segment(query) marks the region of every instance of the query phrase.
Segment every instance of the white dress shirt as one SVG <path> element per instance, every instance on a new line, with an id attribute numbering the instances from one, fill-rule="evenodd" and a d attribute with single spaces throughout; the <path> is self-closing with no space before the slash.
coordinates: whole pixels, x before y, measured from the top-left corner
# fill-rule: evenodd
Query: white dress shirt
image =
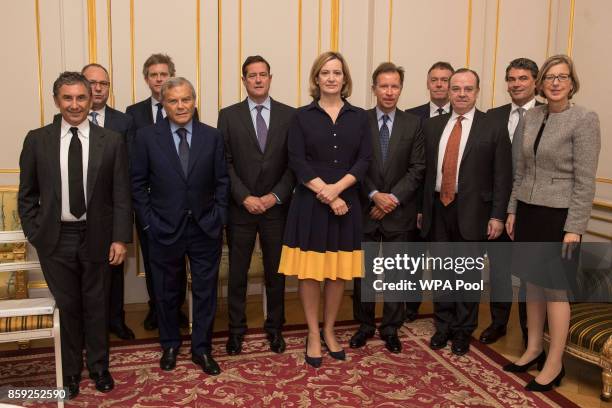
<path id="1" fill-rule="evenodd" d="M 68 157 L 70 144 L 72 136 L 70 129 L 73 126 L 68 123 L 62 118 L 60 138 L 60 160 L 61 182 L 61 221 L 82 221 L 86 219 L 86 213 L 77 219 L 70 211 L 69 192 Z M 82 146 L 83 178 L 85 201 L 87 200 L 87 177 L 88 167 L 89 145 L 89 133 L 90 131 L 89 120 L 86 120 L 77 126 L 78 130 L 78 136 Z"/>
<path id="2" fill-rule="evenodd" d="M 463 116 L 464 118 L 461 122 L 462 128 L 457 166 L 455 185 L 455 192 L 457 192 L 457 186 L 458 182 L 459 170 L 462 158 L 469 135 L 473 122 L 475 111 L 475 107 L 468 112 L 462 115 L 460 115 L 453 111 L 450 118 L 445 127 L 440 140 L 438 154 L 436 185 L 435 190 L 440 193 L 442 178 L 442 167 L 447 144 L 452 130 L 457 120 L 458 116 Z"/>
<path id="3" fill-rule="evenodd" d="M 152 96 L 151 97 L 151 107 L 152 111 L 153 123 L 156 123 L 157 113 L 158 107 L 157 109 L 157 104 L 161 102 L 157 100 Z M 165 119 L 166 115 L 165 109 L 163 109 L 163 104 L 162 106 L 162 114 Z"/>
<path id="4" fill-rule="evenodd" d="M 508 130 L 511 142 L 512 142 L 514 133 L 518 124 L 519 120 L 519 116 L 518 109 L 520 107 L 513 102 L 511 105 L 511 112 L 509 116 L 508 125 Z M 526 112 L 535 106 L 536 101 L 535 97 L 521 107 L 525 109 Z"/>
<path id="5" fill-rule="evenodd" d="M 91 111 L 88 117 L 89 120 L 92 120 L 91 113 L 92 112 L 96 112 L 97 114 L 96 119 L 98 126 L 103 127 L 104 127 L 105 119 L 105 115 L 106 105 L 99 110 Z"/>
<path id="6" fill-rule="evenodd" d="M 438 106 L 434 103 L 430 101 L 429 105 L 430 107 L 430 113 L 429 118 L 440 115 L 441 114 L 437 111 L 440 107 Z M 444 114 L 449 113 L 451 109 L 451 107 L 450 102 L 447 102 L 442 108 L 444 110 Z"/>

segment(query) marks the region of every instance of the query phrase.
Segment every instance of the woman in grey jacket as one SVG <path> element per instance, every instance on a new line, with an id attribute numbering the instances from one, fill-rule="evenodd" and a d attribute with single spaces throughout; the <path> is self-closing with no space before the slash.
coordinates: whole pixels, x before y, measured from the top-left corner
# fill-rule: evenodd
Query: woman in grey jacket
<path id="1" fill-rule="evenodd" d="M 565 55 L 557 55 L 547 59 L 537 77 L 536 84 L 539 91 L 547 100 L 547 104 L 533 108 L 526 113 L 522 126 L 523 136 L 512 193 L 509 204 L 506 228 L 510 237 L 519 242 L 561 242 L 565 245 L 579 242 L 587 226 L 595 193 L 595 177 L 600 148 L 600 127 L 597 113 L 573 104 L 569 100 L 579 91 L 579 82 L 572 59 Z M 573 278 L 564 276 L 562 270 L 556 269 L 556 276 L 544 272 L 527 276 L 527 300 L 528 344 L 524 354 L 515 362 L 504 367 L 505 371 L 524 372 L 536 363 L 541 371 L 536 378 L 526 385 L 526 389 L 533 391 L 546 391 L 559 384 L 564 375 L 562 359 L 569 328 L 570 310 L 567 294 L 568 285 Z M 543 332 L 546 315 L 551 338 L 548 359 L 543 350 Z"/>

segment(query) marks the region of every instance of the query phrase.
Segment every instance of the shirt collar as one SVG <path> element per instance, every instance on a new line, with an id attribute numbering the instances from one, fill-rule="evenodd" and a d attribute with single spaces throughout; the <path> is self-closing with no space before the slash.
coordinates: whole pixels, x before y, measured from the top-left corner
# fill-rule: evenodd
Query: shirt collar
<path id="1" fill-rule="evenodd" d="M 89 122 L 88 118 L 75 127 L 77 127 L 80 133 L 84 138 L 88 138 L 89 134 Z M 69 124 L 62 116 L 61 125 L 61 138 L 71 135 L 70 128 L 75 126 Z"/>
<path id="2" fill-rule="evenodd" d="M 385 114 L 389 117 L 389 121 L 392 123 L 394 123 L 394 118 L 396 113 L 396 109 L 395 109 L 389 113 L 386 113 L 381 110 L 380 110 L 378 106 L 376 106 L 376 116 L 378 121 L 381 121 L 384 114 L 385 116 Z"/>
<path id="3" fill-rule="evenodd" d="M 535 97 L 530 100 L 530 101 L 526 103 L 522 106 L 520 106 L 526 110 L 529 110 L 535 106 L 536 102 L 536 101 Z M 511 113 L 515 112 L 515 111 L 520 107 L 513 102 L 511 104 Z"/>
<path id="4" fill-rule="evenodd" d="M 106 106 L 103 106 L 101 109 L 97 110 L 92 110 L 91 109 L 90 114 L 93 112 L 96 112 L 98 115 L 99 116 L 104 118 L 105 116 Z"/>
<path id="5" fill-rule="evenodd" d="M 430 101 L 429 105 L 430 107 L 430 112 L 437 112 L 437 111 L 440 107 L 434 103 Z M 441 107 L 443 108 L 445 112 L 450 112 L 451 108 L 450 103 L 450 101 L 443 106 Z"/>
<path id="6" fill-rule="evenodd" d="M 169 120 L 171 132 L 174 134 L 181 127 L 186 129 L 188 133 L 188 134 L 192 134 L 193 119 L 192 121 L 191 119 L 188 123 L 182 126 L 180 126 Z"/>
<path id="7" fill-rule="evenodd" d="M 263 103 L 259 104 L 258 104 L 249 97 L 247 97 L 248 107 L 249 105 L 249 111 L 251 111 L 256 108 L 256 106 L 260 105 L 264 106 L 265 109 L 270 110 L 271 104 L 271 98 L 268 96 L 264 101 Z"/>
<path id="8" fill-rule="evenodd" d="M 307 104 L 307 109 L 310 110 L 314 110 L 312 109 L 318 110 L 322 112 L 326 112 L 320 106 L 318 102 L 318 99 L 314 99 L 308 106 Z M 339 113 L 339 114 L 347 110 L 357 111 L 357 108 L 350 104 L 347 100 L 343 98 L 343 100 L 344 104 Z"/>
<path id="9" fill-rule="evenodd" d="M 466 113 L 461 115 L 456 112 L 455 113 L 454 109 L 451 115 L 450 121 L 456 120 L 458 116 L 462 116 L 466 119 L 472 121 L 476 110 L 475 105 L 471 110 Z"/>
<path id="10" fill-rule="evenodd" d="M 152 96 L 151 97 L 151 104 L 153 107 L 157 107 L 157 104 L 161 102 L 159 101 Z"/>

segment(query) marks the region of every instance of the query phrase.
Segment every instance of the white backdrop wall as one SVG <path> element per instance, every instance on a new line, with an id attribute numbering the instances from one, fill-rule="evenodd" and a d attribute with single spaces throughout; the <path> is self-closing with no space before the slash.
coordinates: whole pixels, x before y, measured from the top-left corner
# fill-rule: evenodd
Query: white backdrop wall
<path id="1" fill-rule="evenodd" d="M 141 73 L 143 61 L 153 52 L 164 52 L 173 57 L 179 75 L 189 78 L 196 87 L 202 121 L 215 126 L 219 108 L 232 104 L 245 97 L 240 81 L 240 64 L 250 54 L 261 54 L 271 63 L 273 78 L 271 94 L 274 98 L 294 106 L 309 103 L 308 76 L 311 63 L 319 52 L 337 48 L 348 60 L 354 81 L 353 104 L 368 108 L 374 103 L 370 88 L 370 73 L 379 62 L 390 60 L 406 68 L 406 77 L 400 107 L 407 108 L 426 102 L 428 96 L 425 88 L 426 70 L 436 60 L 446 60 L 456 67 L 469 66 L 481 75 L 481 91 L 478 107 L 483 110 L 509 102 L 504 80 L 505 67 L 512 58 L 526 56 L 541 64 L 547 56 L 566 52 L 574 57 L 583 87 L 575 101 L 597 110 L 602 124 L 602 151 L 599 167 L 598 200 L 612 203 L 612 141 L 608 135 L 612 129 L 612 117 L 609 106 L 612 95 L 612 83 L 609 79 L 611 31 L 608 26 L 612 16 L 612 3 L 605 0 L 296 0 L 12 0 L 1 4 L 0 29 L 4 62 L 0 67 L 0 74 L 4 79 L 4 98 L 0 99 L 0 111 L 4 132 L 0 157 L 0 184 L 16 184 L 19 152 L 27 131 L 49 122 L 57 111 L 52 100 L 52 83 L 62 70 L 79 70 L 87 62 L 97 62 L 110 68 L 112 79 L 111 105 L 121 109 L 150 95 Z M 130 272 L 137 268 L 133 256 L 128 265 Z M 127 302 L 140 300 L 139 295 L 128 296 Z M 142 279 L 131 282 L 141 287 Z"/>

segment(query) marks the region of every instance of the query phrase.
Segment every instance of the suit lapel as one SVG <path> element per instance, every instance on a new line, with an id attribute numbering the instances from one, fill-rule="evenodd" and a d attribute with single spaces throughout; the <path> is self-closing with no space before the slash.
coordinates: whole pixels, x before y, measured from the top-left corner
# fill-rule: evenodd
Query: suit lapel
<path id="1" fill-rule="evenodd" d="M 205 142 L 203 132 L 200 131 L 200 124 L 197 120 L 193 119 L 192 122 L 192 134 L 190 150 L 189 159 L 188 170 L 187 177 L 191 173 L 195 164 L 200 156 L 200 152 Z"/>
<path id="2" fill-rule="evenodd" d="M 108 106 L 106 106 L 105 109 L 104 128 L 108 129 L 112 129 L 111 123 L 112 123 L 113 118 L 113 114 L 112 109 Z"/>
<path id="3" fill-rule="evenodd" d="M 445 128 L 452 115 L 453 114 L 449 113 L 442 115 L 444 119 L 436 120 L 437 129 L 434 130 L 433 134 L 435 138 L 431 155 L 432 154 L 434 158 L 434 162 L 433 169 L 437 169 L 439 157 L 439 147 L 441 138 Z M 444 151 L 441 156 L 444 157 Z M 434 118 L 430 120 L 435 120 Z M 436 118 L 440 116 L 434 117 Z"/>
<path id="4" fill-rule="evenodd" d="M 403 118 L 398 110 L 396 110 L 388 149 L 387 160 L 384 164 L 384 174 L 386 174 L 390 167 L 390 163 L 391 163 L 397 149 L 397 145 L 399 144 L 401 136 L 401 130 L 404 125 Z"/>
<path id="5" fill-rule="evenodd" d="M 168 159 L 174 170 L 178 172 L 181 177 L 185 179 L 185 176 L 178 155 L 169 123 L 166 118 L 163 122 L 155 126 L 157 142 Z M 193 136 L 192 138 L 192 144 L 193 142 Z"/>
<path id="6" fill-rule="evenodd" d="M 251 116 L 246 98 L 241 104 L 239 108 L 239 115 L 240 119 L 245 127 L 248 131 L 251 141 L 251 142 L 255 144 L 258 151 L 261 152 L 261 148 L 260 148 L 258 139 L 257 138 L 256 133 Z"/>
<path id="7" fill-rule="evenodd" d="M 104 151 L 105 138 L 104 133 L 99 126 L 90 124 L 89 145 L 89 152 L 87 176 L 87 203 L 90 202 L 101 163 Z"/>
<path id="8" fill-rule="evenodd" d="M 474 114 L 474 117 L 472 125 L 470 129 L 463 154 L 461 158 L 461 163 L 459 169 L 461 168 L 461 165 L 469 154 L 473 147 L 477 142 L 479 132 L 479 128 L 484 119 L 484 115 L 480 111 L 476 110 Z"/>
<path id="9" fill-rule="evenodd" d="M 268 151 L 274 137 L 274 133 L 275 128 L 279 126 L 279 122 L 280 120 L 278 116 L 277 102 L 270 98 L 270 116 L 268 132 L 264 153 Z"/>
<path id="10" fill-rule="evenodd" d="M 380 171 L 383 172 L 382 152 L 380 144 L 380 139 L 379 137 L 380 131 L 378 127 L 378 122 L 375 108 L 368 111 L 370 120 L 371 134 L 372 145 L 376 163 L 377 163 Z"/>
<path id="11" fill-rule="evenodd" d="M 154 122 L 151 103 L 152 103 L 151 97 L 148 98 L 144 100 L 145 116 L 148 120 L 148 123 L 153 124 L 154 124 Z"/>
<path id="12" fill-rule="evenodd" d="M 48 156 L 49 172 L 57 198 L 61 202 L 61 179 L 60 156 L 61 125 L 61 115 L 55 118 L 53 124 L 49 129 L 49 133 L 46 139 L 46 147 L 45 151 L 48 152 Z"/>

